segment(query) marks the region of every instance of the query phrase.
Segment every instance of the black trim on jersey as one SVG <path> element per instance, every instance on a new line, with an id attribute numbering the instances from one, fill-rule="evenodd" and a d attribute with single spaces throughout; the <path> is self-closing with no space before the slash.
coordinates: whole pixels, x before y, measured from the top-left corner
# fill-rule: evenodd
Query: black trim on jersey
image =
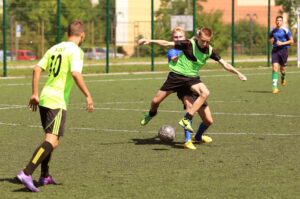
<path id="1" fill-rule="evenodd" d="M 175 49 L 177 49 L 182 50 L 184 54 L 187 58 L 188 60 L 193 61 L 197 61 L 197 60 L 193 53 L 193 47 L 191 41 L 187 40 L 181 40 L 179 41 L 175 41 Z M 221 58 L 217 53 L 215 50 L 215 48 L 213 48 L 212 53 L 210 57 L 212 59 L 216 61 L 219 61 Z M 202 53 L 209 54 L 209 47 L 202 48 L 198 45 L 198 41 L 195 39 L 194 39 L 196 44 L 198 48 Z"/>

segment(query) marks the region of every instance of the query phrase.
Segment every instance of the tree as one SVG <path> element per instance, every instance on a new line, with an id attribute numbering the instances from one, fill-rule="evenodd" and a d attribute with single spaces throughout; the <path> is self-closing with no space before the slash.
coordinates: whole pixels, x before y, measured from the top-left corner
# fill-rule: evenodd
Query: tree
<path id="1" fill-rule="evenodd" d="M 297 13 L 296 15 L 297 8 L 300 8 L 300 0 L 276 0 L 276 5 L 281 5 L 283 7 L 283 11 L 282 9 L 281 13 L 284 12 L 289 13 L 289 15 L 288 24 L 290 28 L 294 27 L 294 26 L 297 22 Z"/>
<path id="2" fill-rule="evenodd" d="M 171 40 L 172 33 L 171 32 L 170 15 L 193 15 L 192 4 L 192 0 L 188 1 L 176 0 L 161 0 L 161 5 L 159 10 L 155 14 L 156 19 L 154 31 L 155 39 L 160 39 Z M 203 8 L 199 3 L 196 9 L 197 13 L 196 20 L 196 28 L 206 27 L 211 28 L 214 34 L 211 44 L 216 48 L 219 53 L 224 52 L 228 48 L 230 41 L 230 34 L 229 29 L 224 23 L 221 19 L 222 15 L 221 11 L 212 12 L 208 13 L 202 12 Z M 155 55 L 166 56 L 168 49 L 163 47 L 155 46 Z M 146 46 L 142 48 L 140 55 L 142 56 L 150 54 L 150 46 Z M 186 37 L 191 39 L 193 33 L 186 30 Z M 186 4 L 190 1 L 190 5 Z M 200 1 L 206 1 L 202 0 Z"/>
<path id="3" fill-rule="evenodd" d="M 256 23 L 257 22 L 253 21 L 253 28 L 252 32 L 253 32 L 252 38 L 253 44 L 253 54 L 265 54 L 266 52 L 266 45 L 264 41 L 268 40 L 267 35 L 267 31 L 265 27 Z M 237 44 L 241 44 L 245 49 L 245 53 L 250 54 L 250 40 L 251 40 L 249 32 L 250 32 L 250 25 L 248 20 L 239 20 L 236 24 L 236 30 L 235 41 Z"/>

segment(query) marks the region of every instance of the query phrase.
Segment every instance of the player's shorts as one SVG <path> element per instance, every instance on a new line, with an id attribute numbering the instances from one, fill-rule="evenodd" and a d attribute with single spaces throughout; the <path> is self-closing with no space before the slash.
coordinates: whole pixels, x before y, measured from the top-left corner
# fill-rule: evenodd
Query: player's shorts
<path id="1" fill-rule="evenodd" d="M 194 85 L 200 83 L 201 83 L 200 77 L 199 76 L 195 77 L 189 77 L 181 75 L 171 72 L 168 75 L 167 79 L 164 83 L 160 89 L 162 91 L 172 91 L 176 92 L 181 89 L 180 88 L 184 86 L 189 88 Z"/>
<path id="2" fill-rule="evenodd" d="M 272 51 L 272 64 L 274 63 L 278 63 L 282 66 L 286 66 L 287 61 L 288 57 L 288 49 L 286 48 L 273 48 Z"/>
<path id="3" fill-rule="evenodd" d="M 66 111 L 62 109 L 51 109 L 41 106 L 39 106 L 40 115 L 43 128 L 45 132 L 46 133 L 50 133 L 59 136 L 63 136 L 64 132 L 65 123 L 66 117 Z"/>
<path id="4" fill-rule="evenodd" d="M 184 96 L 192 96 L 193 100 L 195 101 L 199 96 L 198 94 L 190 90 L 190 87 L 183 86 L 181 87 L 177 90 L 177 96 L 182 102 L 184 106 L 184 109 L 186 109 L 186 107 L 183 100 L 184 98 Z M 201 107 L 202 108 L 208 106 L 208 104 L 206 100 Z"/>

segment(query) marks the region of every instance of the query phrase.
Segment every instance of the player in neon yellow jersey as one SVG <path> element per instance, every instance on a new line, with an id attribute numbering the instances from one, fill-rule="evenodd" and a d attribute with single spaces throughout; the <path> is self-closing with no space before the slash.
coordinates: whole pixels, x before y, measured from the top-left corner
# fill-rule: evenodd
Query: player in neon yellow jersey
<path id="1" fill-rule="evenodd" d="M 211 41 L 213 35 L 211 30 L 207 28 L 201 28 L 197 33 L 197 37 L 189 40 L 177 41 L 155 40 L 146 39 L 144 38 L 139 40 L 139 45 L 148 44 L 152 43 L 158 45 L 168 47 L 174 47 L 175 49 L 179 49 L 183 51 L 179 56 L 177 63 L 169 62 L 169 67 L 171 71 L 172 78 L 170 78 L 170 82 L 168 83 L 172 89 L 175 89 L 182 86 L 186 86 L 199 95 L 193 104 L 191 108 L 185 115 L 183 119 L 179 121 L 179 124 L 186 129 L 193 132 L 191 124 L 192 117 L 199 109 L 204 103 L 209 95 L 209 91 L 203 82 L 200 81 L 200 77 L 198 75 L 199 70 L 206 64 L 206 60 L 212 56 L 213 51 L 213 47 L 209 45 L 210 39 Z M 241 81 L 245 81 L 247 80 L 246 76 L 245 76 L 229 64 L 222 59 L 217 60 L 224 68 L 224 69 L 237 75 Z"/>
<path id="2" fill-rule="evenodd" d="M 86 86 L 83 78 L 81 74 L 83 65 L 83 52 L 79 47 L 84 40 L 85 36 L 85 26 L 83 22 L 77 20 L 70 23 L 68 29 L 68 40 L 54 46 L 48 50 L 44 56 L 33 70 L 32 93 L 28 106 L 29 109 L 35 112 L 39 106 L 39 109 L 43 128 L 45 132 L 45 138 L 43 143 L 37 148 L 25 169 L 19 172 L 16 177 L 20 181 L 31 191 L 35 192 L 39 192 L 39 190 L 33 183 L 32 174 L 40 163 L 41 165 L 41 175 L 38 183 L 42 186 L 50 184 L 56 184 L 56 182 L 49 174 L 49 164 L 52 152 L 58 145 L 59 139 L 64 133 L 64 127 L 66 116 L 66 112 L 70 94 L 74 81 L 85 96 L 87 105 L 86 109 L 91 113 L 93 110 L 93 100 Z M 49 76 L 39 98 L 39 88 L 40 76 L 42 71 L 48 71 Z"/>

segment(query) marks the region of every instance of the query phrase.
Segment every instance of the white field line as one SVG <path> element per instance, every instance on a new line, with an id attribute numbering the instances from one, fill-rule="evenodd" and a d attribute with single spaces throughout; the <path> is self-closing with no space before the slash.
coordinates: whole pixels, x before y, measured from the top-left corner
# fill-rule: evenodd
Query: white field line
<path id="1" fill-rule="evenodd" d="M 241 132 L 209 132 L 208 135 L 250 135 L 269 136 L 300 136 L 300 133 L 289 133 L 287 134 L 279 133 L 265 132 L 261 133 Z M 107 132 L 126 133 L 146 133 L 157 134 L 157 131 L 142 131 L 138 130 L 120 129 L 115 129 L 95 128 L 87 128 L 71 127 L 73 128 L 68 128 L 66 129 L 73 130 L 91 131 L 95 132 L 96 131 Z M 0 125 L 9 126 L 23 126 L 31 128 L 43 128 L 40 126 L 34 125 L 16 124 L 12 123 L 8 123 L 0 122 Z M 185 134 L 182 132 L 175 132 L 178 134 Z"/>
<path id="2" fill-rule="evenodd" d="M 264 117 L 268 116 L 273 117 L 294 118 L 299 118 L 300 116 L 300 115 L 295 115 L 277 114 L 259 113 L 235 113 L 215 112 L 211 113 L 214 115 L 221 115 L 240 116 L 259 116 Z M 138 109 L 122 108 L 96 107 L 94 107 L 94 110 L 114 111 L 131 111 L 142 112 L 146 112 L 149 110 L 147 109 Z M 4 110 L 22 108 L 26 108 L 26 106 L 18 105 L 6 105 L 9 107 L 6 107 L 0 108 L 0 110 Z M 161 110 L 160 108 L 159 112 L 170 113 L 183 113 L 183 111 L 175 110 Z M 86 108 L 74 107 L 70 106 L 73 107 L 70 109 L 84 109 Z M 3 106 L 3 104 L 1 105 L 0 103 L 0 106 Z"/>
<path id="3" fill-rule="evenodd" d="M 95 80 L 86 80 L 85 82 L 89 83 L 98 82 L 110 82 L 127 81 L 137 81 L 154 80 L 162 80 L 167 78 L 167 75 L 166 77 L 144 78 L 133 78 L 117 79 L 113 79 Z M 213 75 L 201 75 L 200 73 L 200 77 L 207 78 L 224 77 L 228 77 L 235 76 L 235 74 Z M 12 84 L 0 84 L 0 87 L 7 86 L 31 86 L 31 83 L 16 83 Z M 268 73 L 262 72 L 264 73 L 254 73 L 244 74 L 247 76 L 257 76 L 270 75 L 269 71 Z M 293 71 L 289 72 L 285 72 L 288 74 L 296 74 L 300 73 L 300 71 Z"/>

